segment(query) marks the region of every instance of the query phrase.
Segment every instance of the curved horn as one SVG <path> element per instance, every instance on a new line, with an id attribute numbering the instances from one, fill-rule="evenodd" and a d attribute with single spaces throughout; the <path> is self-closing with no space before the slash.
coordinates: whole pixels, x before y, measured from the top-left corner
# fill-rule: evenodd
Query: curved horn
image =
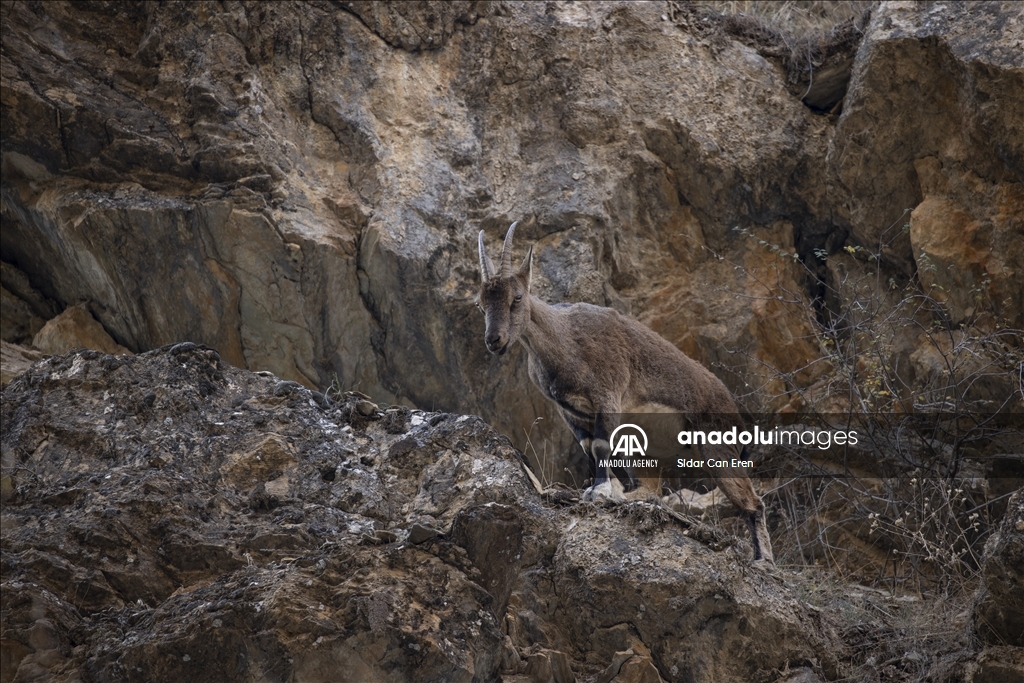
<path id="1" fill-rule="evenodd" d="M 518 221 L 515 221 L 510 227 L 505 237 L 502 249 L 500 273 L 501 277 L 509 277 L 512 273 L 511 268 L 512 248 L 511 246 L 513 237 Z"/>
<path id="2" fill-rule="evenodd" d="M 488 256 L 487 257 L 484 239 L 484 231 L 480 230 L 478 239 L 481 274 L 482 279 L 485 283 L 494 276 L 494 264 Z"/>

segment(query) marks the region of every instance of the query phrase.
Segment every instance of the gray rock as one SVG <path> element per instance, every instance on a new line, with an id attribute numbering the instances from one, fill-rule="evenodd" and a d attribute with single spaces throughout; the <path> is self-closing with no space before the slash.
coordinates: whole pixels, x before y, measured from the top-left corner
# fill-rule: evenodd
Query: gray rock
<path id="1" fill-rule="evenodd" d="M 404 434 L 392 434 L 383 421 L 332 422 L 300 392 L 277 393 L 278 380 L 235 368 L 196 345 L 122 357 L 114 367 L 102 353 L 80 352 L 43 359 L 3 392 L 0 405 L 4 459 L 4 557 L 0 622 L 5 636 L 4 681 L 45 673 L 155 681 L 244 681 L 256 676 L 309 680 L 413 680 L 493 680 L 501 669 L 553 681 L 575 681 L 574 669 L 596 675 L 627 646 L 640 655 L 621 665 L 620 680 L 652 680 L 675 667 L 671 680 L 747 681 L 759 671 L 782 669 L 788 660 L 829 662 L 841 646 L 821 616 L 733 550 L 714 552 L 667 522 L 644 522 L 642 512 L 550 506 L 533 490 L 509 441 L 477 417 L 427 414 Z M 350 395 L 342 406 L 364 400 Z"/>

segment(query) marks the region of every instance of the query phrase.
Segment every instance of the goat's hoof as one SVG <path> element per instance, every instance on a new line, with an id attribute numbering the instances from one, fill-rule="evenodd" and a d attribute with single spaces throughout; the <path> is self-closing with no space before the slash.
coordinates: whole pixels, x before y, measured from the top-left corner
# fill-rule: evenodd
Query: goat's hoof
<path id="1" fill-rule="evenodd" d="M 613 479 L 596 486 L 586 489 L 583 494 L 583 502 L 590 502 L 605 501 L 616 502 L 624 500 L 624 492 L 621 483 Z"/>

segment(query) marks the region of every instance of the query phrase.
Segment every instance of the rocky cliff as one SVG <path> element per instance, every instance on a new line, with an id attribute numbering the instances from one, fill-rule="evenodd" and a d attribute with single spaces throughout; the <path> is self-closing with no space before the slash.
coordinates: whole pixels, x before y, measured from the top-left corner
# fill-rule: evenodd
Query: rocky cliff
<path id="1" fill-rule="evenodd" d="M 944 546 L 911 536 L 937 519 L 934 507 L 908 532 L 903 489 L 832 501 L 807 515 L 778 496 L 770 522 L 791 562 L 836 564 L 849 576 L 891 569 L 888 595 L 855 588 L 838 606 L 820 601 L 828 583 L 753 566 L 730 530 L 636 503 L 616 510 L 576 504 L 571 493 L 539 492 L 522 469 L 525 457 L 543 484 L 579 484 L 583 475 L 567 431 L 527 378 L 524 351 L 490 357 L 476 307 L 478 230 L 493 251 L 510 223 L 520 220 L 516 260 L 534 243 L 534 290 L 547 301 L 588 301 L 630 313 L 715 371 L 750 411 L 1020 413 L 1024 362 L 1024 9 L 1012 2 L 876 4 L 825 30 L 797 35 L 759 19 L 686 2 L 493 2 L 15 2 L 2 5 L 0 231 L 3 384 L 3 420 L 3 680 L 330 680 L 348 670 L 352 680 L 430 680 L 809 681 L 819 679 L 999 681 L 1020 669 L 1013 610 L 1020 530 L 1006 525 L 980 555 L 1021 469 L 992 473 L 1020 456 L 1013 438 L 975 449 L 996 464 L 973 476 L 967 501 L 934 487 L 960 534 Z M 952 640 L 938 644 L 930 630 L 909 646 L 903 569 L 932 580 L 943 560 L 985 578 L 976 605 L 948 615 Z M 957 439 L 926 447 L 960 455 Z"/>
<path id="2" fill-rule="evenodd" d="M 536 293 L 552 301 L 583 300 L 629 311 L 715 370 L 752 408 L 779 407 L 835 369 L 814 320 L 850 279 L 875 281 L 872 292 L 907 286 L 938 299 L 949 324 L 981 325 L 982 335 L 1021 327 L 1024 144 L 1021 10 L 1012 3 L 938 4 L 891 3 L 797 44 L 761 26 L 681 3 L 462 2 L 450 3 L 89 3 L 6 4 L 3 10 L 3 234 L 5 341 L 29 343 L 45 321 L 81 303 L 116 343 L 136 353 L 185 339 L 210 345 L 228 362 L 322 389 L 334 381 L 390 402 L 480 414 L 522 446 L 532 423 L 559 451 L 567 442 L 557 418 L 527 382 L 523 352 L 501 360 L 487 356 L 474 303 L 477 281 L 475 233 L 484 228 L 492 245 L 513 220 L 521 220 L 519 249 L 534 241 Z M 946 380 L 934 339 L 901 331 L 898 354 L 903 394 Z"/>

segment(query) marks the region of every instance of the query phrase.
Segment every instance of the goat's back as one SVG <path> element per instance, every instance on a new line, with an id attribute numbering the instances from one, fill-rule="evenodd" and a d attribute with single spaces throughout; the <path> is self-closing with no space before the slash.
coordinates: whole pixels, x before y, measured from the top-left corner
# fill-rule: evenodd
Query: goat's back
<path id="1" fill-rule="evenodd" d="M 578 348 L 581 359 L 596 370 L 596 374 L 620 388 L 626 410 L 645 404 L 656 404 L 685 413 L 735 413 L 736 408 L 728 389 L 714 374 L 642 323 L 613 309 L 582 303 L 556 305 L 567 323 L 567 332 L 574 346 Z"/>

